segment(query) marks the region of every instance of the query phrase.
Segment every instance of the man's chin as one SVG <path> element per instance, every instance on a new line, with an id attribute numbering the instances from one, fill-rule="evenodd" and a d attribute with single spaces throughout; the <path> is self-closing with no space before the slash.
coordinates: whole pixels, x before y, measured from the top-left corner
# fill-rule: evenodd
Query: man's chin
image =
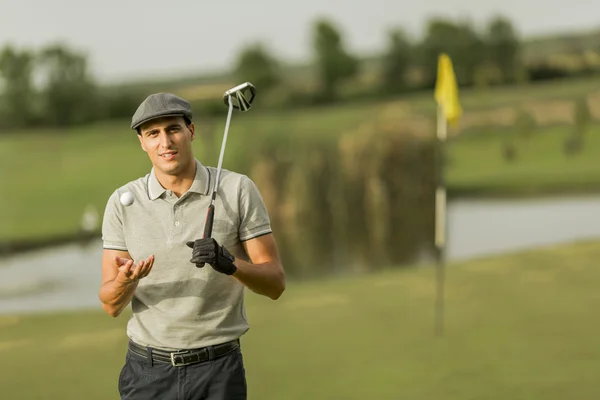
<path id="1" fill-rule="evenodd" d="M 174 160 L 174 161 L 159 160 L 158 165 L 157 165 L 164 173 L 171 174 L 175 174 L 181 170 L 181 166 L 179 162 Z"/>

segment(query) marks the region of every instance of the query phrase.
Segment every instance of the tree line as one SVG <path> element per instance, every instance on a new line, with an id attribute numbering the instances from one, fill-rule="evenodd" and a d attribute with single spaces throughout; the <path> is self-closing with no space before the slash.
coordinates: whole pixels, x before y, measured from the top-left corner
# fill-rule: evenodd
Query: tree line
<path id="1" fill-rule="evenodd" d="M 242 49 L 234 67 L 234 74 L 238 80 L 250 80 L 259 84 L 262 92 L 291 92 L 289 99 L 292 104 L 305 103 L 309 104 L 344 100 L 350 97 L 370 97 L 385 96 L 432 89 L 435 85 L 439 53 L 446 52 L 452 59 L 460 87 L 483 87 L 539 81 L 563 77 L 596 73 L 600 68 L 600 62 L 590 66 L 580 61 L 589 55 L 588 50 L 600 52 L 600 37 L 590 48 L 589 43 L 571 46 L 566 50 L 557 46 L 556 52 L 561 52 L 563 64 L 557 63 L 548 55 L 532 59 L 526 53 L 526 42 L 508 18 L 498 14 L 479 27 L 466 20 L 454 20 L 446 18 L 432 18 L 427 21 L 422 37 L 413 37 L 399 26 L 387 31 L 386 48 L 379 56 L 367 59 L 349 51 L 342 32 L 331 19 L 319 19 L 314 22 L 311 32 L 313 77 L 316 82 L 315 89 L 308 93 L 294 87 L 295 76 L 288 77 L 288 71 L 280 60 L 261 43 L 252 44 Z M 376 77 L 368 84 L 361 83 L 371 75 Z M 573 62 L 563 62 L 571 56 Z M 581 64 L 577 68 L 569 64 Z M 348 91 L 348 87 L 359 88 Z"/>
<path id="2" fill-rule="evenodd" d="M 318 104 L 343 100 L 351 96 L 384 96 L 432 88 L 435 83 L 438 56 L 440 52 L 447 52 L 453 60 L 458 81 L 462 87 L 495 85 L 550 78 L 566 74 L 547 65 L 529 65 L 523 60 L 522 41 L 509 19 L 499 16 L 488 21 L 482 29 L 477 29 L 469 22 L 438 18 L 428 20 L 422 39 L 411 38 L 401 27 L 388 31 L 386 51 L 374 60 L 368 60 L 349 51 L 341 31 L 331 19 L 319 19 L 314 22 L 311 31 L 312 54 L 311 59 L 311 90 L 307 90 L 289 75 L 289 68 L 262 43 L 254 43 L 241 50 L 230 72 L 235 81 L 251 81 L 279 107 Z M 61 43 L 55 43 L 36 51 L 7 44 L 0 52 L 0 130 L 40 126 L 67 126 L 105 119 L 129 117 L 146 93 L 138 89 L 107 90 L 98 84 L 89 67 L 86 54 Z M 357 84 L 365 73 L 369 61 L 375 78 L 371 84 Z M 224 112 L 220 98 L 213 101 L 215 114 Z M 359 88 L 353 91 L 345 90 L 348 86 Z"/>
<path id="3" fill-rule="evenodd" d="M 372 92 L 385 94 L 432 88 L 435 83 L 438 56 L 440 52 L 447 52 L 453 60 L 460 85 L 512 83 L 518 80 L 523 67 L 520 55 L 520 40 L 510 21 L 503 17 L 495 17 L 483 32 L 477 31 L 470 23 L 445 19 L 431 19 L 427 24 L 424 36 L 419 40 L 414 40 L 401 28 L 391 29 L 387 35 L 387 48 L 377 63 L 377 83 L 368 89 Z M 340 97 L 340 86 L 358 76 L 361 71 L 361 58 L 348 51 L 341 32 L 332 20 L 320 19 L 315 22 L 312 32 L 313 58 L 318 86 L 315 97 L 325 100 L 333 100 Z M 248 78 L 258 83 L 263 90 L 274 89 L 285 80 L 285 70 L 280 67 L 276 57 L 260 44 L 254 44 L 242 50 L 235 68 L 236 76 Z"/>

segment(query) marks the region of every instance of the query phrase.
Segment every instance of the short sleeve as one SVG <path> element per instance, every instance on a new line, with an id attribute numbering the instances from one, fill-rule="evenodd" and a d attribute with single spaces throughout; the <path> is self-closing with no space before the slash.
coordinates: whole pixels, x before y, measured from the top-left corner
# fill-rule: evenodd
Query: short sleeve
<path id="1" fill-rule="evenodd" d="M 102 232 L 103 248 L 107 249 L 127 251 L 126 243 L 124 238 L 122 216 L 122 212 L 118 198 L 118 193 L 116 190 L 108 199 L 103 217 Z"/>
<path id="2" fill-rule="evenodd" d="M 270 220 L 267 210 L 262 197 L 258 189 L 253 181 L 249 177 L 242 175 L 239 188 L 239 207 L 240 215 L 239 236 L 241 241 L 249 240 L 272 232 Z"/>

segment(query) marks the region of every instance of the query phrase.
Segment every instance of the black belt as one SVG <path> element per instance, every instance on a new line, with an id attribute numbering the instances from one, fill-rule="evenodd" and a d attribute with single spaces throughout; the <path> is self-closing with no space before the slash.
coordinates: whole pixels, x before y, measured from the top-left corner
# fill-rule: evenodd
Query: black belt
<path id="1" fill-rule="evenodd" d="M 142 357 L 147 358 L 149 353 L 151 353 L 153 361 L 172 364 L 174 366 L 183 366 L 202 362 L 223 356 L 235 350 L 240 347 L 239 340 L 232 341 L 221 344 L 196 349 L 171 351 L 167 351 L 153 348 L 149 349 L 130 340 L 128 347 L 130 351 Z"/>

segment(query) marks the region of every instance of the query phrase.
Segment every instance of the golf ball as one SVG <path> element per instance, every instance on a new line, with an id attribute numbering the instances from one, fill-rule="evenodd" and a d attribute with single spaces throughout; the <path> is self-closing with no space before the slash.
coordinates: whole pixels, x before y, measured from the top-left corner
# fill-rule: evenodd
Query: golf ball
<path id="1" fill-rule="evenodd" d="M 134 198 L 131 192 L 124 192 L 120 197 L 120 201 L 122 205 L 129 206 L 134 203 Z"/>

